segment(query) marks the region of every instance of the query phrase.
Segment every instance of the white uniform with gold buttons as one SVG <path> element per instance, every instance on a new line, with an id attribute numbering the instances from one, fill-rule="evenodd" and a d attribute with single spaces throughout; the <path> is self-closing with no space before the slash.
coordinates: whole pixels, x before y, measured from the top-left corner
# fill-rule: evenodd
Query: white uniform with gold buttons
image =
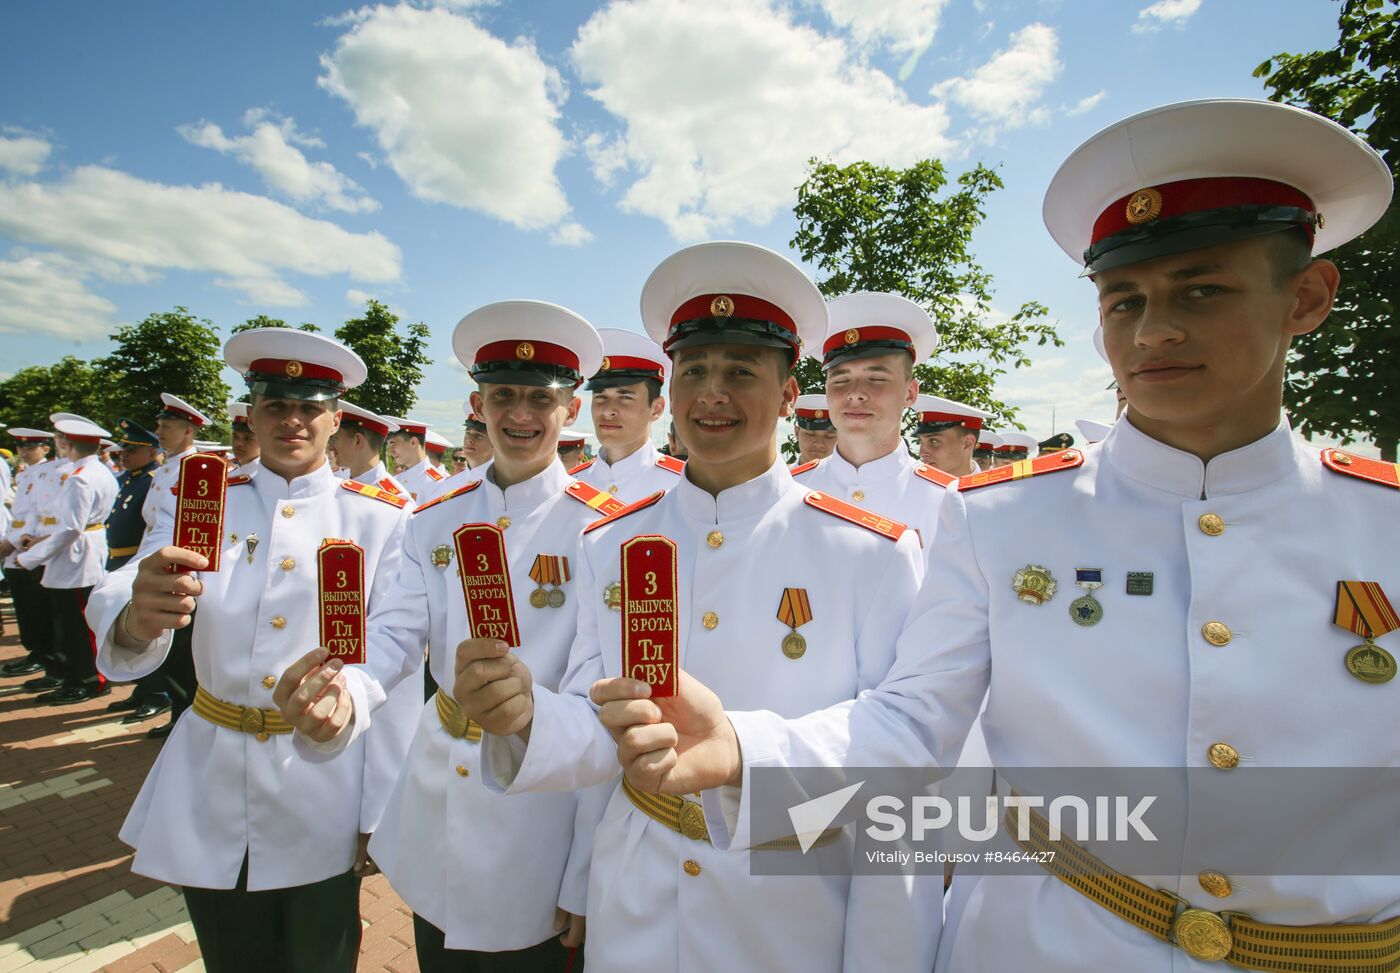
<path id="1" fill-rule="evenodd" d="M 630 455 L 613 464 L 608 461 L 607 447 L 602 447 L 594 460 L 572 473 L 573 477 L 617 497 L 621 502 L 630 504 L 645 498 L 659 491 L 665 491 L 675 487 L 681 476 L 682 462 L 660 454 L 652 442 L 648 441 Z"/>
<path id="2" fill-rule="evenodd" d="M 61 464 L 58 459 L 51 459 L 27 468 L 15 476 L 15 498 L 12 510 L 12 519 L 4 537 L 17 549 L 5 559 L 5 567 L 15 566 L 21 538 L 26 535 L 37 536 L 40 532 L 41 510 L 51 489 L 55 491 Z"/>
<path id="3" fill-rule="evenodd" d="M 509 740 L 486 736 L 489 788 L 509 791 L 506 807 L 534 798 L 526 792 L 570 790 L 612 781 L 614 791 L 594 838 L 588 905 L 587 963 L 609 971 L 841 970 L 843 945 L 877 959 L 881 943 L 845 941 L 849 878 L 752 877 L 746 857 L 724 853 L 669 829 L 638 811 L 617 785 L 616 747 L 586 696 L 595 679 L 621 675 L 621 614 L 605 605 L 604 588 L 620 578 L 620 543 L 638 534 L 661 534 L 677 542 L 681 666 L 715 690 L 728 705 L 796 716 L 847 698 L 878 683 L 891 661 L 894 641 L 922 570 L 916 540 L 908 531 L 897 542 L 806 505 L 806 493 L 779 462 L 757 479 L 713 496 L 684 480 L 658 502 L 587 534 L 576 580 L 581 607 L 568 675 L 557 694 L 537 680 L 531 741 L 520 764 Z M 790 631 L 776 616 L 786 588 L 805 588 L 814 618 L 798 629 L 807 645 L 801 658 L 787 658 L 781 644 Z M 895 964 L 871 968 L 904 969 L 901 958 L 884 957 Z"/>
<path id="4" fill-rule="evenodd" d="M 147 526 L 147 535 L 156 527 L 158 519 L 162 514 L 173 518 L 175 507 L 175 500 L 173 492 L 179 479 L 180 464 L 184 457 L 192 455 L 198 450 L 192 446 L 169 457 L 152 473 L 152 480 L 142 507 L 142 514 Z"/>
<path id="5" fill-rule="evenodd" d="M 26 551 L 18 553 L 16 560 L 19 566 L 28 570 L 44 570 L 42 583 L 45 588 L 64 589 L 84 588 L 95 584 L 103 577 L 107 556 L 107 540 L 104 526 L 118 491 L 116 478 L 96 454 L 80 458 L 67 474 L 44 514 L 43 537 Z"/>
<path id="6" fill-rule="evenodd" d="M 438 495 L 438 486 L 446 477 L 426 458 L 413 466 L 398 473 L 396 477 L 409 494 L 415 504 L 424 503 Z"/>
<path id="7" fill-rule="evenodd" d="M 856 467 L 843 457 L 839 441 L 831 456 L 795 473 L 794 480 L 806 489 L 820 491 L 905 524 L 915 530 L 925 553 L 929 552 L 937 527 L 940 508 L 947 490 L 955 489 L 956 479 L 929 467 L 910 455 L 902 442 L 895 450 L 885 456 Z"/>

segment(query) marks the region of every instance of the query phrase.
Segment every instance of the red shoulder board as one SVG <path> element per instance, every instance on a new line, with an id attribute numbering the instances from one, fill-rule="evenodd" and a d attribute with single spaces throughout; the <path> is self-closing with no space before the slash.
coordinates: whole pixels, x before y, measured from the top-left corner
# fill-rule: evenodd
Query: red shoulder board
<path id="1" fill-rule="evenodd" d="M 666 455 L 658 457 L 656 465 L 661 468 L 678 475 L 683 475 L 685 467 L 685 462 L 674 457 Z"/>
<path id="2" fill-rule="evenodd" d="M 397 487 L 392 479 L 388 478 L 379 480 L 377 485 L 386 492 L 398 496 L 402 495 L 402 491 Z"/>
<path id="3" fill-rule="evenodd" d="M 236 475 L 234 476 L 230 476 L 227 480 L 227 486 L 231 487 L 244 484 L 251 482 L 252 478 L 247 475 Z"/>
<path id="4" fill-rule="evenodd" d="M 434 481 L 440 481 L 445 478 L 445 475 L 436 468 L 430 464 L 426 469 L 426 475 Z"/>
<path id="5" fill-rule="evenodd" d="M 376 486 L 348 479 L 341 482 L 342 488 L 390 504 L 399 508 L 405 507 L 409 503 L 406 499 L 383 490 Z"/>
<path id="6" fill-rule="evenodd" d="M 958 478 L 958 491 L 965 491 L 992 484 L 1027 478 L 1056 471 L 1073 469 L 1083 464 L 1085 458 L 1080 450 L 1068 449 L 1031 459 L 1017 461 L 1011 465 L 985 471 Z"/>
<path id="7" fill-rule="evenodd" d="M 564 490 L 568 495 L 594 509 L 605 516 L 609 516 L 622 510 L 627 506 L 610 494 L 580 481 L 574 481 Z"/>
<path id="8" fill-rule="evenodd" d="M 820 461 L 814 460 L 806 463 L 791 467 L 789 471 L 791 475 L 796 476 L 806 472 L 817 466 Z"/>
<path id="9" fill-rule="evenodd" d="M 898 540 L 907 529 L 904 524 L 882 517 L 867 510 L 817 491 L 810 491 L 805 498 L 806 504 L 865 528 L 893 540 Z"/>
<path id="10" fill-rule="evenodd" d="M 939 469 L 920 462 L 914 469 L 915 475 L 935 484 L 945 487 L 949 487 L 955 484 L 958 478 Z"/>
<path id="11" fill-rule="evenodd" d="M 622 508 L 588 525 L 583 532 L 585 534 L 637 511 L 653 505 L 665 495 L 665 491 L 657 491 L 657 492 L 630 505 L 623 505 Z"/>
<path id="12" fill-rule="evenodd" d="M 1400 464 L 1396 464 L 1348 453 L 1338 449 L 1323 449 L 1320 456 L 1325 467 L 1335 472 L 1393 488 L 1400 489 Z"/>
<path id="13" fill-rule="evenodd" d="M 567 469 L 567 474 L 572 476 L 588 469 L 596 462 L 596 459 L 590 459 L 568 470 Z"/>
<path id="14" fill-rule="evenodd" d="M 479 487 L 482 481 L 477 479 L 453 490 L 447 492 L 438 497 L 419 506 L 414 509 L 415 514 L 419 513 L 447 500 L 466 494 Z"/>

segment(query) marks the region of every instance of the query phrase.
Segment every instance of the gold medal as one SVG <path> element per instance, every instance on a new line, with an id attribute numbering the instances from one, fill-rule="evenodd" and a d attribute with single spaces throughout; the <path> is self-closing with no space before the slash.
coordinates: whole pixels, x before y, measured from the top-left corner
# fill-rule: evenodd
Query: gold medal
<path id="1" fill-rule="evenodd" d="M 805 654 L 807 645 L 805 638 L 796 631 L 801 626 L 812 620 L 813 617 L 807 592 L 802 588 L 785 588 L 776 617 L 791 629 L 790 633 L 783 638 L 781 645 L 782 652 L 788 658 L 793 660 L 800 659 Z"/>
<path id="2" fill-rule="evenodd" d="M 1088 627 L 1097 624 L 1103 617 L 1103 607 L 1090 593 L 1074 600 L 1070 605 L 1069 612 L 1071 619 L 1080 626 Z"/>
<path id="3" fill-rule="evenodd" d="M 1397 660 L 1387 651 L 1368 639 L 1365 643 L 1354 647 L 1346 654 L 1345 663 L 1348 670 L 1356 679 L 1372 684 L 1383 684 L 1393 679 L 1397 671 Z"/>
<path id="4" fill-rule="evenodd" d="M 806 653 L 806 640 L 801 634 L 794 630 L 782 639 L 782 651 L 787 658 L 795 660 L 800 658 Z"/>
<path id="5" fill-rule="evenodd" d="M 1400 618 L 1389 602 L 1379 583 L 1359 581 L 1338 581 L 1334 624 L 1364 638 L 1364 643 L 1350 648 L 1345 657 L 1346 668 L 1353 677 L 1370 684 L 1385 684 L 1395 677 L 1397 669 L 1396 658 L 1375 643 L 1375 639 L 1400 627 Z"/>
<path id="6" fill-rule="evenodd" d="M 1052 598 L 1057 590 L 1057 583 L 1048 569 L 1038 565 L 1031 564 L 1016 572 L 1013 578 L 1013 589 L 1020 600 L 1033 605 L 1040 605 Z"/>
<path id="7" fill-rule="evenodd" d="M 622 592 L 620 581 L 615 581 L 605 586 L 603 594 L 603 599 L 607 608 L 614 611 L 621 611 Z"/>
<path id="8" fill-rule="evenodd" d="M 560 608 L 566 603 L 566 596 L 558 586 L 570 579 L 568 559 L 561 556 L 541 554 L 536 556 L 529 575 L 540 587 L 530 595 L 530 604 L 537 609 L 547 607 Z"/>
<path id="9" fill-rule="evenodd" d="M 529 596 L 529 602 L 532 608 L 541 609 L 546 607 L 548 600 L 548 596 L 546 591 L 542 586 L 531 592 Z"/>
<path id="10" fill-rule="evenodd" d="M 547 593 L 547 604 L 553 608 L 561 608 L 566 602 L 566 597 L 564 592 L 558 588 L 554 588 Z"/>

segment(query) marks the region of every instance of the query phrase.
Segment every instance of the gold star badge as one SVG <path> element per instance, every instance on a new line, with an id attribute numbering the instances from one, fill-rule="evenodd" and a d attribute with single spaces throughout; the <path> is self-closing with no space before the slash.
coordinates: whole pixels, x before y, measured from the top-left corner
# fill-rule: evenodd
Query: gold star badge
<path id="1" fill-rule="evenodd" d="M 734 314 L 735 306 L 733 300 L 729 296 L 721 295 L 713 299 L 710 306 L 711 316 L 716 317 L 730 317 Z"/>
<path id="2" fill-rule="evenodd" d="M 855 345 L 860 339 L 860 334 L 858 329 L 851 328 L 845 332 L 843 340 L 846 345 Z"/>
<path id="3" fill-rule="evenodd" d="M 610 358 L 604 357 L 601 363 L 600 370 L 607 371 L 611 369 Z"/>
<path id="4" fill-rule="evenodd" d="M 1129 198 L 1126 208 L 1126 217 L 1129 223 L 1136 225 L 1154 220 L 1160 215 L 1163 207 L 1163 197 L 1160 191 L 1154 188 L 1145 188 L 1136 192 Z"/>
<path id="5" fill-rule="evenodd" d="M 285 368 L 285 372 L 288 377 L 297 378 L 303 375 L 304 367 L 301 362 L 294 360 L 286 361 Z"/>

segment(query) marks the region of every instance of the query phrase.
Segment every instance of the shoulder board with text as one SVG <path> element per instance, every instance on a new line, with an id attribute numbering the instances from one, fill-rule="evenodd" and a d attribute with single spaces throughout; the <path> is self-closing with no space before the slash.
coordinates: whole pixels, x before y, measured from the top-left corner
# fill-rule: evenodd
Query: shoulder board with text
<path id="1" fill-rule="evenodd" d="M 805 498 L 805 504 L 845 520 L 892 540 L 898 540 L 907 529 L 904 524 L 880 516 L 869 511 L 818 491 L 810 491 Z"/>
<path id="2" fill-rule="evenodd" d="M 1334 472 L 1400 490 L 1400 465 L 1345 452 L 1337 449 L 1324 449 L 1320 452 L 1323 465 Z"/>
<path id="3" fill-rule="evenodd" d="M 402 508 L 408 504 L 407 500 L 381 489 L 376 486 L 352 480 L 344 480 L 340 483 L 343 489 Z"/>
<path id="4" fill-rule="evenodd" d="M 657 459 L 656 466 L 678 475 L 683 475 L 685 468 L 685 462 L 676 458 L 671 456 L 663 455 Z"/>
<path id="5" fill-rule="evenodd" d="M 234 476 L 230 476 L 227 481 L 227 486 L 230 487 L 246 484 L 252 482 L 252 477 L 245 475 L 236 475 Z"/>
<path id="6" fill-rule="evenodd" d="M 596 459 L 590 459 L 566 471 L 569 476 L 573 476 L 590 468 L 596 461 Z"/>
<path id="7" fill-rule="evenodd" d="M 397 496 L 401 496 L 402 492 L 395 484 L 393 480 L 389 478 L 385 478 L 378 481 L 377 485 L 380 489 Z"/>
<path id="8" fill-rule="evenodd" d="M 585 534 L 618 520 L 632 513 L 646 508 L 656 503 L 665 495 L 665 491 L 657 491 L 657 492 L 634 503 L 622 506 L 622 508 L 588 525 L 583 532 Z"/>
<path id="9" fill-rule="evenodd" d="M 426 469 L 426 474 L 432 481 L 440 481 L 445 478 L 445 475 L 432 465 L 429 465 Z"/>
<path id="10" fill-rule="evenodd" d="M 814 468 L 819 464 L 820 460 L 815 460 L 789 468 L 790 475 L 796 476 L 804 473 Z"/>
<path id="11" fill-rule="evenodd" d="M 914 475 L 943 487 L 950 487 L 958 481 L 958 477 L 953 476 L 937 468 L 921 463 L 914 468 Z"/>
<path id="12" fill-rule="evenodd" d="M 1011 465 L 979 472 L 958 479 L 957 490 L 965 491 L 993 484 L 1028 478 L 1057 471 L 1075 469 L 1084 463 L 1083 453 L 1075 449 L 1068 449 L 1031 459 L 1017 461 Z"/>
<path id="13" fill-rule="evenodd" d="M 569 496 L 607 516 L 622 510 L 626 505 L 611 494 L 579 481 L 574 481 L 564 490 Z"/>
<path id="14" fill-rule="evenodd" d="M 445 501 L 468 493 L 478 488 L 481 484 L 482 480 L 474 480 L 462 486 L 447 492 L 436 498 L 416 507 L 414 513 L 419 513 Z"/>

